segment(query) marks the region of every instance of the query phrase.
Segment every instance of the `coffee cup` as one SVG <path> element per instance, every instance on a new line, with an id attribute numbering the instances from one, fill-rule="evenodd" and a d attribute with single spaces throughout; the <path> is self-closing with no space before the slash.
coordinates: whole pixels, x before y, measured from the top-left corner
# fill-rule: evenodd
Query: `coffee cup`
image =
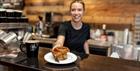
<path id="1" fill-rule="evenodd" d="M 39 45 L 39 41 L 35 40 L 27 40 L 29 41 L 25 41 L 25 43 L 20 45 L 20 47 L 21 51 L 25 53 L 26 54 L 28 58 L 34 57 L 38 57 Z"/>

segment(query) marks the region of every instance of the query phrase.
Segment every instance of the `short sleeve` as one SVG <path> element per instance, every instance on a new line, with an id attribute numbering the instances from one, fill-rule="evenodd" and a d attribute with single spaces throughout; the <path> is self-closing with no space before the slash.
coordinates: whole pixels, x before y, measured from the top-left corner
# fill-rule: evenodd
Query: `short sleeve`
<path id="1" fill-rule="evenodd" d="M 58 35 L 64 35 L 65 37 L 66 33 L 66 24 L 64 23 L 62 23 L 59 28 Z"/>
<path id="2" fill-rule="evenodd" d="M 90 26 L 88 24 L 87 29 L 87 40 L 90 39 Z"/>

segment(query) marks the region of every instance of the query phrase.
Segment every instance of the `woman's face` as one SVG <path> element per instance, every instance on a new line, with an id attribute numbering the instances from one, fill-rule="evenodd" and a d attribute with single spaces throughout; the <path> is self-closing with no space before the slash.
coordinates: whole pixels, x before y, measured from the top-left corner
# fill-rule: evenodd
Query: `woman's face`
<path id="1" fill-rule="evenodd" d="M 72 17 L 72 21 L 76 23 L 83 21 L 82 20 L 82 18 L 84 11 L 83 5 L 80 3 L 74 3 L 71 5 L 71 9 L 70 12 Z"/>

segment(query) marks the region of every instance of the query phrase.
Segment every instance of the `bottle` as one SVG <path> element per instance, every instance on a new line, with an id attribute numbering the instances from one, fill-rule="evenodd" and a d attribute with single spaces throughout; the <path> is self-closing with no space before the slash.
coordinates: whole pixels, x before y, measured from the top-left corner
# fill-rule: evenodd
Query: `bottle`
<path id="1" fill-rule="evenodd" d="M 102 30 L 103 32 L 101 36 L 101 41 L 107 41 L 107 37 L 106 30 L 106 25 L 104 23 L 102 26 Z"/>
<path id="2" fill-rule="evenodd" d="M 39 36 L 43 35 L 42 34 L 43 28 L 43 24 L 41 20 L 39 23 Z"/>
<path id="3" fill-rule="evenodd" d="M 103 31 L 103 35 L 106 35 L 106 25 L 104 23 L 102 26 Z"/>
<path id="4" fill-rule="evenodd" d="M 39 36 L 43 35 L 42 34 L 42 30 L 41 23 L 39 21 L 36 26 L 36 34 Z"/>
<path id="5" fill-rule="evenodd" d="M 108 32 L 107 36 L 108 34 L 107 40 L 109 41 L 107 42 L 114 43 L 115 42 L 114 37 L 114 32 Z"/>

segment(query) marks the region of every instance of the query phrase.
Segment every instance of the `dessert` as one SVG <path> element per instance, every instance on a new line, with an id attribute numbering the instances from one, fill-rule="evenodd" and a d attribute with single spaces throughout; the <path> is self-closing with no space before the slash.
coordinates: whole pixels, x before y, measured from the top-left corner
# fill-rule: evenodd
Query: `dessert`
<path id="1" fill-rule="evenodd" d="M 63 60 L 67 59 L 67 54 L 69 51 L 70 50 L 66 47 L 57 47 L 53 49 L 52 52 L 53 55 L 56 61 Z"/>

